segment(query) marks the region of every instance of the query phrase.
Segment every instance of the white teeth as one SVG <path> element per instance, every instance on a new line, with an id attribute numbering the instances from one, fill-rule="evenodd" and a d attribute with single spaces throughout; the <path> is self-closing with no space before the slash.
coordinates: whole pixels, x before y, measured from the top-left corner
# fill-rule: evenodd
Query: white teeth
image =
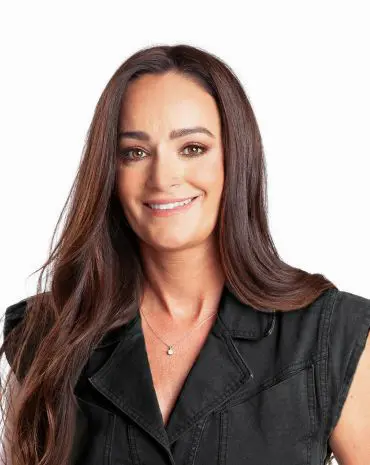
<path id="1" fill-rule="evenodd" d="M 147 204 L 153 209 L 163 209 L 161 210 L 171 209 L 176 207 L 185 205 L 189 203 L 194 199 L 191 198 L 181 202 L 177 202 L 166 204 Z"/>

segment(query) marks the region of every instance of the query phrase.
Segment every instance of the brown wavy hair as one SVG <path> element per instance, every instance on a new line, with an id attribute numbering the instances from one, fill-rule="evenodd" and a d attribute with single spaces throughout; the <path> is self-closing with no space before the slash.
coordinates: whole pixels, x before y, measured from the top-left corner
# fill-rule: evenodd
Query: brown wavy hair
<path id="1" fill-rule="evenodd" d="M 133 54 L 113 74 L 100 96 L 89 128 L 77 174 L 53 234 L 48 259 L 35 273 L 41 270 L 35 295 L 28 298 L 24 319 L 5 337 L 0 353 L 12 354 L 11 370 L 1 391 L 1 398 L 11 399 L 13 372 L 18 380 L 17 401 L 12 417 L 12 436 L 9 441 L 12 465 L 67 465 L 74 435 L 76 408 L 74 387 L 93 349 L 108 331 L 129 321 L 140 304 L 145 276 L 137 238 L 126 219 L 115 190 L 118 156 L 118 123 L 123 93 L 130 82 L 147 73 L 158 75 L 172 71 L 191 78 L 215 99 L 221 120 L 225 178 L 216 230 L 221 264 L 229 290 L 239 299 L 257 309 L 288 311 L 307 306 L 325 290 L 336 286 L 321 274 L 313 274 L 285 263 L 279 256 L 269 231 L 267 209 L 266 168 L 261 136 L 253 110 L 241 83 L 231 69 L 217 57 L 199 48 L 183 44 L 147 47 Z M 64 212 L 66 216 L 59 240 L 52 246 Z M 1 407 L 5 426 L 9 410 Z M 42 288 L 44 272 L 46 279 Z"/>

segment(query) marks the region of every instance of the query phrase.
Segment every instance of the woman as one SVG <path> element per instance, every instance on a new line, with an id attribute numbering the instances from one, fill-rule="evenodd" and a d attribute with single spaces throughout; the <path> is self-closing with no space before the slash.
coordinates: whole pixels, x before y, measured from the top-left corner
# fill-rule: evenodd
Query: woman
<path id="1" fill-rule="evenodd" d="M 70 206 L 60 239 L 42 269 L 36 294 L 6 308 L 3 348 L 15 376 L 10 376 L 5 394 L 15 393 L 14 411 L 6 420 L 9 439 L 5 446 L 12 464 L 147 464 L 260 464 L 278 465 L 317 464 L 327 462 L 332 450 L 341 464 L 365 463 L 369 456 L 364 432 L 369 432 L 369 344 L 365 345 L 370 324 L 370 300 L 339 289 L 321 274 L 312 274 L 284 263 L 278 255 L 268 229 L 263 147 L 255 116 L 239 80 L 220 59 L 200 49 L 186 45 L 154 47 L 138 51 L 116 70 L 99 100 L 88 135 L 85 150 L 69 200 Z M 45 267 L 51 267 L 49 290 L 40 288 Z M 365 420 L 360 419 L 359 405 Z"/>

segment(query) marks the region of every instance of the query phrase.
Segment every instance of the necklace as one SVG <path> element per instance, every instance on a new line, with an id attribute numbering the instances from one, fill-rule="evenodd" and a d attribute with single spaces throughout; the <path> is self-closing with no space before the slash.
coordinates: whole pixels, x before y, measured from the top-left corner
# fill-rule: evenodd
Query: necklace
<path id="1" fill-rule="evenodd" d="M 166 352 L 169 356 L 174 354 L 174 346 L 178 344 L 187 337 L 188 337 L 191 332 L 196 329 L 200 326 L 206 321 L 218 312 L 213 313 L 185 334 L 185 336 L 180 339 L 175 343 L 169 345 L 159 336 L 149 323 L 142 309 L 141 308 L 141 312 L 146 322 L 153 333 L 160 341 L 164 343 L 167 348 Z"/>

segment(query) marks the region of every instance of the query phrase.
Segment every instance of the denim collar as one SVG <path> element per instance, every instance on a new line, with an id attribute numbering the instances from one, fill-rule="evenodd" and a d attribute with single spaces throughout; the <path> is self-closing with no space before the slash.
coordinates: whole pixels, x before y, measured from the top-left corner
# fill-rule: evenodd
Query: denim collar
<path id="1" fill-rule="evenodd" d="M 241 388 L 253 379 L 253 374 L 246 359 L 241 356 L 233 339 L 241 339 L 258 342 L 269 336 L 275 328 L 276 311 L 261 311 L 239 301 L 225 285 L 220 300 L 218 315 L 194 364 L 189 372 L 166 425 L 164 425 L 154 387 L 148 360 L 139 311 L 135 316 L 124 328 L 120 328 L 107 335 L 98 347 L 103 348 L 113 343 L 118 343 L 106 362 L 88 379 L 92 386 L 115 405 L 120 410 L 149 434 L 169 452 L 171 444 L 196 423 L 213 410 L 219 407 Z"/>

